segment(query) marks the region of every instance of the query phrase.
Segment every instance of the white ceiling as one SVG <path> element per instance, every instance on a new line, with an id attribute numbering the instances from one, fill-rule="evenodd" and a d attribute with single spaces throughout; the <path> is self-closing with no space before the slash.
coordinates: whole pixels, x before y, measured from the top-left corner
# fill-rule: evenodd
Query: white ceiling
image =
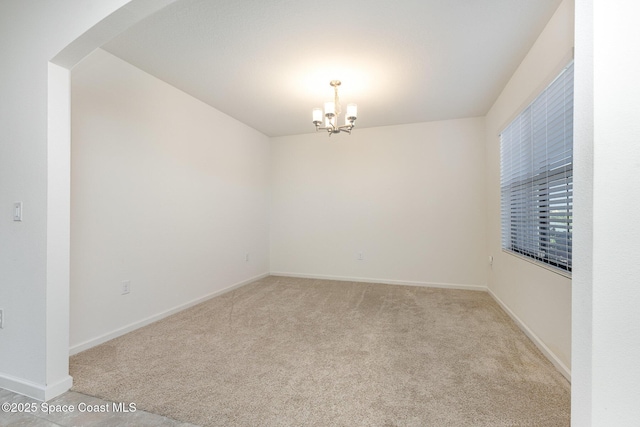
<path id="1" fill-rule="evenodd" d="M 340 96 L 343 104 L 356 102 L 359 113 L 356 128 L 479 116 L 486 113 L 562 0 L 327 0 L 323 2 L 302 0 L 179 0 L 139 23 L 105 45 L 104 49 L 269 136 L 278 136 L 314 132 L 310 111 L 334 96 L 328 81 L 336 78 L 342 81 Z"/>

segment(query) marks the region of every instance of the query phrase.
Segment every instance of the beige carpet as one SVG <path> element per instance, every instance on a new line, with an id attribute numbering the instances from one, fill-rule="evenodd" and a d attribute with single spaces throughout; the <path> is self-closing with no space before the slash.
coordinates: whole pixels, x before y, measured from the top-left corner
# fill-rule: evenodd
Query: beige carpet
<path id="1" fill-rule="evenodd" d="M 202 426 L 570 426 L 570 385 L 487 294 L 482 292 L 277 277 L 269 277 L 238 289 L 72 357 L 69 363 L 75 391 L 118 402 L 134 402 L 141 409 Z"/>

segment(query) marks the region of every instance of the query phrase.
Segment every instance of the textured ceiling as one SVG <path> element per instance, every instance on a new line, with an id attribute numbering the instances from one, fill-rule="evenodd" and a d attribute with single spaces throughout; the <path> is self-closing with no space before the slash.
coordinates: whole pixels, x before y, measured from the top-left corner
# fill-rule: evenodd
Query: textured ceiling
<path id="1" fill-rule="evenodd" d="M 342 79 L 340 95 L 343 105 L 352 101 L 358 104 L 357 128 L 479 116 L 486 113 L 559 4 L 560 0 L 362 0 L 337 1 L 248 0 L 180 0 L 139 23 L 105 45 L 104 49 L 269 136 L 277 136 L 314 132 L 310 111 L 333 97 L 330 79 Z"/>

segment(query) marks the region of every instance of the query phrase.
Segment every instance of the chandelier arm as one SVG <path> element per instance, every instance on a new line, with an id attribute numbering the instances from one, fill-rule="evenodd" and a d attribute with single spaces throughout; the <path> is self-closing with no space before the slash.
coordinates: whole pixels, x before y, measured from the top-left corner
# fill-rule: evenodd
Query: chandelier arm
<path id="1" fill-rule="evenodd" d="M 329 125 L 331 126 L 320 126 L 316 124 L 316 131 L 321 130 L 326 130 L 330 133 L 337 133 L 335 132 L 340 130 L 340 129 L 332 124 Z"/>

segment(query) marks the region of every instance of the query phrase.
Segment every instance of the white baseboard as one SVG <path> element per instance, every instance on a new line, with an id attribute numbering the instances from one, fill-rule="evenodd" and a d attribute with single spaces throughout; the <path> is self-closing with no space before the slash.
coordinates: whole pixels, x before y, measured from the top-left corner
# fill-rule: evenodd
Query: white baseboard
<path id="1" fill-rule="evenodd" d="M 69 352 L 70 356 L 79 353 L 95 346 L 99 345 L 137 329 L 157 321 L 205 301 L 233 290 L 270 275 L 269 273 L 263 273 L 220 290 L 211 293 L 152 316 L 146 318 L 123 327 L 111 332 L 70 347 Z"/>
<path id="2" fill-rule="evenodd" d="M 44 395 L 44 401 L 48 401 L 70 390 L 73 385 L 73 378 L 67 375 L 66 377 L 59 381 L 46 387 Z"/>
<path id="3" fill-rule="evenodd" d="M 397 280 L 374 278 L 367 278 L 343 276 L 320 275 L 314 274 L 305 274 L 285 272 L 273 272 L 272 270 L 271 275 L 278 276 L 305 278 L 319 279 L 324 280 L 333 280 L 374 283 L 397 285 L 428 287 L 463 290 L 487 291 L 487 287 L 482 285 L 460 284 L 429 282 L 421 282 Z"/>
<path id="4" fill-rule="evenodd" d="M 66 392 L 72 387 L 73 383 L 72 377 L 67 375 L 66 377 L 51 385 L 46 385 L 38 384 L 33 382 L 8 375 L 0 374 L 0 388 L 24 395 L 40 401 L 47 401 L 56 397 Z"/>
<path id="5" fill-rule="evenodd" d="M 508 306 L 488 288 L 487 290 L 491 296 L 512 319 L 516 324 L 538 348 L 552 363 L 565 378 L 571 383 L 571 371 L 543 342 Z"/>

